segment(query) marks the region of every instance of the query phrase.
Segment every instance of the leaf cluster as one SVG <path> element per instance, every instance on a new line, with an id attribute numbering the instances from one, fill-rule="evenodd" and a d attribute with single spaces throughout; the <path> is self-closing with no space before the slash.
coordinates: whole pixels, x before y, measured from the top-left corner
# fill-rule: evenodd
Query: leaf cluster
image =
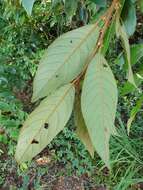
<path id="1" fill-rule="evenodd" d="M 109 158 L 109 141 L 111 135 L 117 135 L 115 124 L 115 119 L 117 106 L 118 92 L 115 78 L 110 67 L 111 63 L 106 58 L 106 54 L 113 36 L 117 36 L 122 46 L 123 52 L 116 58 L 115 62 L 122 66 L 126 75 L 124 80 L 128 80 L 121 91 L 124 95 L 133 90 L 141 91 L 140 86 L 142 82 L 142 70 L 140 69 L 134 74 L 132 70 L 132 65 L 137 63 L 137 58 L 142 57 L 142 44 L 130 47 L 129 41 L 129 37 L 133 35 L 136 29 L 136 2 L 141 7 L 141 2 L 127 1 L 121 1 L 113 0 L 108 9 L 108 2 L 104 1 L 92 1 L 97 8 L 104 10 L 103 16 L 100 10 L 95 17 L 94 23 L 79 28 L 66 33 L 62 35 L 58 38 L 49 46 L 41 60 L 34 80 L 32 102 L 43 99 L 40 104 L 29 116 L 25 122 L 20 134 L 16 152 L 16 158 L 18 162 L 23 162 L 31 159 L 43 149 L 46 145 L 50 143 L 65 126 L 71 115 L 72 111 L 75 112 L 75 122 L 77 126 L 77 134 L 93 158 L 95 150 L 109 168 L 110 167 Z M 56 16 L 64 12 L 72 22 L 73 16 L 78 13 L 78 4 L 71 5 L 69 1 L 53 1 L 52 8 Z M 128 129 L 128 134 L 133 119 L 141 107 L 143 99 L 141 95 L 131 113 L 131 117 L 127 123 Z M 23 0 L 22 4 L 30 16 L 31 14 L 34 1 L 29 2 Z M 84 10 L 80 16 L 84 17 L 82 25 L 87 23 Z M 87 3 L 86 5 L 92 5 Z"/>

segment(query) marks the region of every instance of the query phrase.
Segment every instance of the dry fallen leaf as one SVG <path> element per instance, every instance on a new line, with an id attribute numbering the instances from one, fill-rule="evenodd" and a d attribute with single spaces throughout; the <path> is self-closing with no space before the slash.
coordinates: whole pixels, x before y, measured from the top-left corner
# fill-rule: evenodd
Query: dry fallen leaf
<path id="1" fill-rule="evenodd" d="M 51 161 L 51 159 L 47 157 L 41 157 L 40 159 L 39 157 L 36 161 L 37 164 L 40 165 L 45 165 L 50 163 Z"/>

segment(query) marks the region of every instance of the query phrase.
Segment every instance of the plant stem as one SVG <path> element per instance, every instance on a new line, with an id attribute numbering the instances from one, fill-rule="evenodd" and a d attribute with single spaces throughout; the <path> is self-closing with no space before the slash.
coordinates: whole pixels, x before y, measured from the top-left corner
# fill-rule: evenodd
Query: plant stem
<path id="1" fill-rule="evenodd" d="M 102 29 L 100 31 L 99 37 L 95 47 L 93 51 L 86 61 L 87 63 L 84 68 L 82 72 L 72 81 L 72 84 L 77 85 L 79 85 L 80 80 L 82 79 L 86 72 L 88 66 L 91 61 L 96 54 L 101 48 L 102 47 L 104 38 L 106 31 L 108 28 L 112 20 L 112 16 L 117 14 L 118 10 L 119 10 L 120 6 L 119 0 L 113 0 L 113 1 L 111 5 L 108 9 L 105 14 L 101 16 L 99 20 L 94 24 L 96 25 L 97 27 L 99 23 L 102 19 L 104 21 L 104 25 Z"/>

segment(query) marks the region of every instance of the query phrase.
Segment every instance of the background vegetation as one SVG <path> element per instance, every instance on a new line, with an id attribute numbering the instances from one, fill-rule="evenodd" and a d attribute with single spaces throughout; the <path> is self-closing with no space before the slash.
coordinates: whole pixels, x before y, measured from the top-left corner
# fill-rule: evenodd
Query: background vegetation
<path id="1" fill-rule="evenodd" d="M 8 189 L 74 189 L 91 189 L 113 189 L 118 190 L 139 189 L 143 189 L 143 112 L 142 101 L 139 100 L 142 98 L 143 56 L 143 22 L 143 14 L 137 6 L 137 20 L 136 31 L 132 33 L 129 40 L 132 48 L 139 47 L 135 52 L 140 52 L 140 59 L 133 62 L 133 70 L 137 75 L 136 79 L 139 90 L 137 90 L 125 80 L 126 69 L 124 63 L 122 56 L 122 49 L 119 43 L 113 38 L 111 45 L 109 46 L 113 47 L 108 49 L 107 56 L 116 78 L 120 95 L 116 120 L 116 125 L 119 130 L 120 136 L 112 138 L 110 143 L 111 165 L 112 169 L 110 173 L 96 154 L 94 159 L 92 159 L 74 132 L 75 128 L 72 118 L 66 127 L 43 152 L 38 155 L 32 162 L 18 166 L 14 158 L 14 154 L 18 136 L 21 127 L 28 114 L 34 109 L 36 105 L 31 103 L 32 85 L 33 79 L 40 59 L 44 51 L 53 40 L 63 33 L 95 21 L 106 8 L 103 0 L 101 5 L 95 0 L 80 1 L 76 4 L 71 5 L 71 0 L 65 5 L 62 0 L 57 0 L 52 3 L 49 1 L 36 1 L 32 11 L 32 16 L 28 15 L 25 10 L 19 3 L 19 1 L 7 0 L 1 0 L 0 3 L 0 187 Z M 131 114 L 137 111 L 138 112 L 131 127 L 130 136 L 127 135 L 127 122 Z M 132 50 L 132 55 L 134 55 L 135 50 Z M 130 112 L 135 106 L 134 111 Z"/>

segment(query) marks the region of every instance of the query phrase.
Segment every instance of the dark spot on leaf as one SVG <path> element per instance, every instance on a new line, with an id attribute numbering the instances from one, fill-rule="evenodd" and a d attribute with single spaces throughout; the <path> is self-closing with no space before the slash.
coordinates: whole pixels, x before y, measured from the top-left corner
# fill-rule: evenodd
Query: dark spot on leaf
<path id="1" fill-rule="evenodd" d="M 49 125 L 48 123 L 45 123 L 44 126 L 45 129 L 48 129 Z"/>
<path id="2" fill-rule="evenodd" d="M 103 64 L 103 67 L 105 68 L 109 67 L 105 64 Z"/>
<path id="3" fill-rule="evenodd" d="M 39 144 L 39 142 L 37 140 L 33 139 L 31 143 L 32 144 Z"/>
<path id="4" fill-rule="evenodd" d="M 56 75 L 56 78 L 58 78 L 58 75 Z"/>
<path id="5" fill-rule="evenodd" d="M 72 43 L 72 40 L 69 42 Z"/>

